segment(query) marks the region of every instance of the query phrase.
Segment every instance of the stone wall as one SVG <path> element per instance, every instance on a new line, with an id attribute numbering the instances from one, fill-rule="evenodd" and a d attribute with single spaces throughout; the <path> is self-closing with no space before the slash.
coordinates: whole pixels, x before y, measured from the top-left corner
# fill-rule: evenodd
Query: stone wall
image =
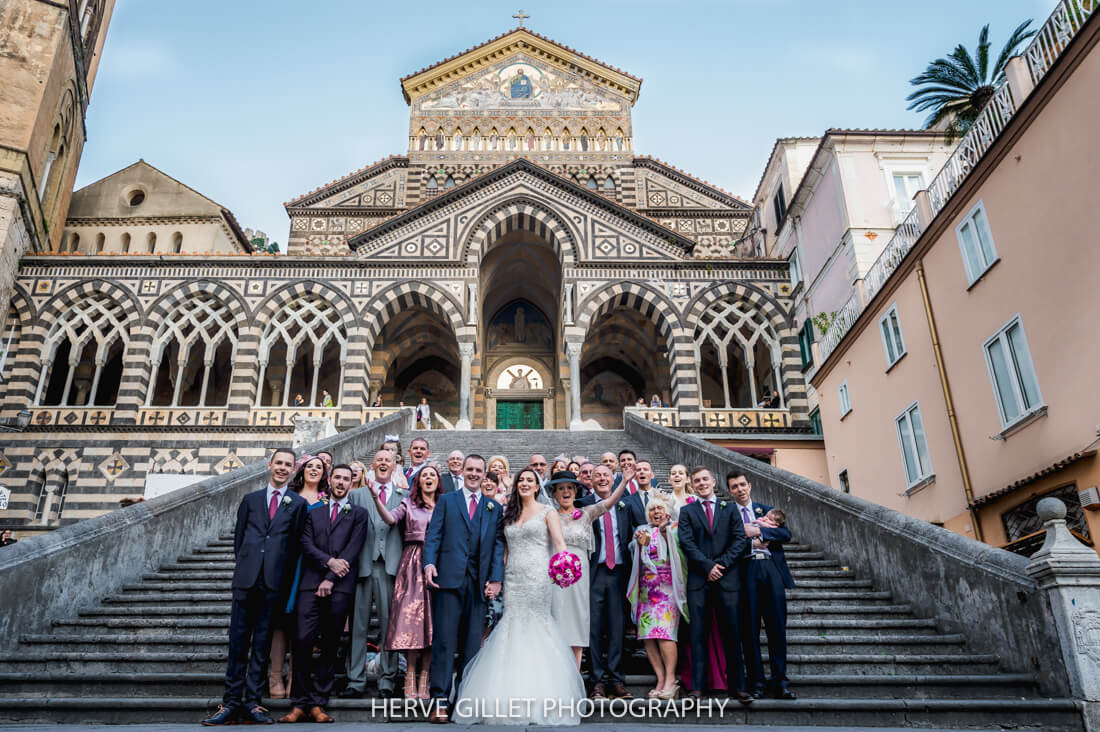
<path id="1" fill-rule="evenodd" d="M 1000 654 L 1003 670 L 1037 675 L 1043 693 L 1056 696 L 1068 694 L 1066 671 L 1059 652 L 1059 638 L 1051 619 L 1049 603 L 1025 570 L 1028 559 L 984 544 L 692 437 L 627 414 L 624 425 L 628 434 L 649 444 L 654 451 L 677 463 L 710 468 L 724 493 L 724 475 L 735 468 L 743 471 L 753 486 L 753 498 L 785 509 L 796 540 L 813 545 L 870 575 L 878 588 L 912 605 L 916 614 L 935 619 L 941 630 L 964 634 L 970 651 Z"/>
<path id="2" fill-rule="evenodd" d="M 6 589 L 0 596 L 0 650 L 11 650 L 22 633 L 47 632 L 52 619 L 71 615 L 195 547 L 202 546 L 231 528 L 242 495 L 265 486 L 268 466 L 261 461 L 150 500 L 19 542 L 0 553 L 0 585 Z M 348 462 L 374 451 L 386 433 L 400 433 L 413 429 L 411 408 L 311 445 L 309 451 L 329 449 L 337 462 Z"/>

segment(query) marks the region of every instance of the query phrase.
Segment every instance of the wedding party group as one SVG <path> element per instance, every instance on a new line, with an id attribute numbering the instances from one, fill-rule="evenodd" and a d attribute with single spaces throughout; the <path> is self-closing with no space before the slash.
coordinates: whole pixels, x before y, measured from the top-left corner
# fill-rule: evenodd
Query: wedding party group
<path id="1" fill-rule="evenodd" d="M 565 725 L 579 724 L 581 700 L 633 699 L 625 683 L 626 639 L 640 640 L 656 681 L 646 695 L 654 701 L 722 695 L 746 705 L 766 695 L 794 700 L 786 673 L 786 590 L 795 586 L 782 549 L 791 539 L 784 510 L 752 501 L 752 484 L 739 470 L 727 473 L 723 491 L 709 468 L 674 465 L 659 485 L 652 464 L 629 450 L 603 453 L 597 462 L 582 457 L 532 455 L 527 465 L 513 472 L 506 457 L 450 452 L 442 464 L 433 459 L 427 438 L 415 437 L 404 456 L 398 436 L 387 436 L 369 463 L 334 464 L 330 453 L 298 456 L 291 448 L 275 449 L 268 463 L 268 485 L 243 497 L 236 517 L 229 646 L 223 702 L 202 724 L 274 723 L 261 697 L 290 698 L 290 711 L 278 722 L 334 722 L 326 709 L 335 694 L 341 637 L 350 631 L 340 698 L 377 696 L 422 700 L 430 722 Z M 767 638 L 769 674 L 764 671 L 760 629 Z M 402 691 L 396 690 L 402 664 L 405 668 Z"/>

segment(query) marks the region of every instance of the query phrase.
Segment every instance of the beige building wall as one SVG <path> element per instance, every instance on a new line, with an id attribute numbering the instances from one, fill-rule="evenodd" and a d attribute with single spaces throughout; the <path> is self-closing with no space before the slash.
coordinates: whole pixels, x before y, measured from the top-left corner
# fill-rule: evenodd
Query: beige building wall
<path id="1" fill-rule="evenodd" d="M 1082 490 L 1100 483 L 1094 450 L 1100 424 L 1100 394 L 1096 386 L 1096 364 L 1100 362 L 1100 340 L 1095 337 L 1100 294 L 1095 285 L 1100 259 L 1096 233 L 1095 173 L 1100 167 L 1100 146 L 1094 144 L 1096 119 L 1100 116 L 1100 54 L 1094 45 L 1099 34 L 1094 23 L 1074 58 L 1080 65 L 1049 78 L 1030 97 L 1002 135 L 1007 143 L 990 151 L 913 248 L 912 252 L 812 380 L 818 389 L 832 484 L 839 470 L 848 467 L 854 494 L 965 533 L 971 522 L 921 293 L 917 267 L 922 266 L 942 348 L 943 360 L 984 539 L 992 544 L 1005 544 L 1003 512 L 1049 490 L 1072 484 Z M 1007 429 L 1003 429 L 983 345 L 1017 315 L 1023 327 L 1045 409 Z M 911 496 L 899 495 L 905 483 L 894 418 L 911 402 L 920 402 L 935 480 Z M 973 285 L 968 284 L 956 228 L 980 201 L 985 209 L 998 259 Z M 887 372 L 878 319 L 896 302 L 907 354 Z M 838 411 L 837 388 L 847 381 L 853 409 L 845 418 Z M 1094 540 L 1100 531 L 1100 513 L 1085 511 Z M 1067 456 L 1087 454 L 1065 464 Z"/>

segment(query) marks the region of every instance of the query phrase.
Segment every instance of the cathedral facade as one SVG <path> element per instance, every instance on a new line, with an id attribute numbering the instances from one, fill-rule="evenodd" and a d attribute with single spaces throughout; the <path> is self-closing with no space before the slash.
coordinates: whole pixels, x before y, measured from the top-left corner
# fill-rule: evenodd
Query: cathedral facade
<path id="1" fill-rule="evenodd" d="M 142 161 L 77 192 L 55 251 L 22 259 L 5 327 L 2 366 L 0 481 L 14 492 L 3 525 L 45 528 L 117 508 L 119 498 L 163 490 L 262 458 L 271 445 L 290 442 L 296 415 L 326 416 L 345 429 L 426 399 L 433 409 L 433 428 L 617 428 L 627 407 L 673 427 L 724 433 L 796 433 L 808 429 L 807 404 L 786 262 L 757 257 L 737 243 L 753 212 L 748 203 L 657 159 L 634 154 L 631 115 L 642 80 L 521 27 L 401 80 L 410 113 L 406 150 L 285 203 L 290 222 L 287 255 L 254 252 L 230 211 Z"/>

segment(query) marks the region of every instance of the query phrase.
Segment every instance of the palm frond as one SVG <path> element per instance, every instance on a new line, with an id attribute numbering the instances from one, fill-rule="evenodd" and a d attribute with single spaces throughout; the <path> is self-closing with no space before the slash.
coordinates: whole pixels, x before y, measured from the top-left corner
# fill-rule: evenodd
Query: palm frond
<path id="1" fill-rule="evenodd" d="M 1004 69 L 1009 59 L 1018 54 L 1022 45 L 1038 33 L 1037 29 L 1028 30 L 1028 26 L 1032 23 L 1034 19 L 1029 19 L 1018 26 L 1010 36 L 998 56 L 994 70 L 993 84 L 997 84 L 1004 80 Z"/>

